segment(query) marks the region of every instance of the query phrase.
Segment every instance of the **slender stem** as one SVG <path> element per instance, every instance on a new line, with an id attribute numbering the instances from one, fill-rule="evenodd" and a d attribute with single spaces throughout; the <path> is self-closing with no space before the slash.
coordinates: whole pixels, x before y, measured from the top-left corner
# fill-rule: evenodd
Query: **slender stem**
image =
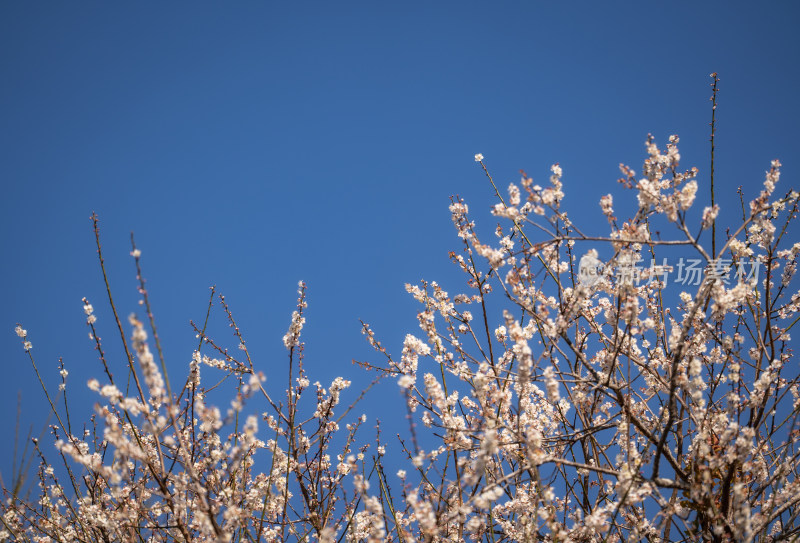
<path id="1" fill-rule="evenodd" d="M 712 110 L 710 143 L 711 147 L 710 156 L 710 188 L 711 206 L 713 210 L 715 203 L 714 177 L 715 171 L 715 132 L 716 128 L 715 121 L 715 116 L 717 105 L 717 97 L 719 78 L 716 72 L 710 74 L 713 79 L 712 88 Z M 712 254 L 716 254 L 716 220 L 712 221 Z"/>
<path id="2" fill-rule="evenodd" d="M 129 376 L 134 371 L 133 358 L 128 346 L 126 336 L 119 317 L 112 295 L 108 278 L 105 267 L 100 240 L 99 225 L 99 216 L 94 212 L 91 217 L 93 224 L 98 256 L 109 301 L 122 342 L 128 363 L 129 371 Z M 140 398 L 143 403 L 147 403 L 137 379 L 137 385 Z"/>
<path id="3" fill-rule="evenodd" d="M 159 357 L 161 367 L 168 393 L 171 398 L 172 393 L 163 351 L 157 330 L 153 313 L 151 307 L 148 293 L 145 287 L 146 282 L 142 274 L 140 260 L 140 253 L 137 249 L 134 238 L 133 232 L 131 232 L 131 237 L 132 255 L 134 256 L 139 284 L 139 288 L 142 295 L 148 317 Z"/>

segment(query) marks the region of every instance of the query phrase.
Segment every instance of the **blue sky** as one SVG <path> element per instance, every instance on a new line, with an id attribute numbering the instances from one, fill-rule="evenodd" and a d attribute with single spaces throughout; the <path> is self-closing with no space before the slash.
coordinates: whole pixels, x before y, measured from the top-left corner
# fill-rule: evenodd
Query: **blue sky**
<path id="1" fill-rule="evenodd" d="M 702 195 L 708 179 L 709 72 L 721 77 L 716 169 L 723 210 L 735 210 L 738 185 L 754 196 L 773 157 L 784 162 L 782 185 L 798 187 L 799 162 L 800 10 L 795 3 L 725 2 L 592 2 L 282 3 L 260 2 L 101 3 L 3 2 L 0 6 L 0 182 L 0 250 L 5 257 L 0 276 L 6 288 L 0 308 L 0 346 L 6 370 L 0 385 L 0 435 L 12 437 L 18 390 L 22 397 L 22 431 L 41 428 L 48 413 L 35 376 L 13 330 L 19 321 L 29 332 L 34 354 L 49 387 L 58 387 L 57 357 L 65 358 L 76 420 L 89 412 L 94 399 L 83 384 L 103 371 L 88 339 L 80 298 L 89 297 L 96 309 L 106 348 L 121 365 L 120 351 L 104 292 L 89 217 L 99 213 L 107 267 L 121 315 L 139 310 L 129 236 L 134 230 L 172 378 L 183 377 L 196 341 L 187 321 L 202 319 L 212 283 L 227 297 L 254 357 L 276 390 L 283 381 L 286 354 L 281 341 L 295 303 L 297 280 L 308 282 L 306 366 L 313 383 L 346 374 L 359 384 L 367 381 L 349 361 L 373 358 L 360 333 L 359 318 L 371 323 L 389 350 L 398 355 L 405 332 L 416 332 L 416 305 L 402 286 L 425 277 L 456 293 L 460 277 L 448 262 L 447 252 L 458 247 L 447 208 L 451 194 L 464 196 L 479 224 L 491 229 L 492 191 L 472 157 L 480 151 L 501 187 L 518 180 L 522 168 L 544 185 L 554 161 L 563 166 L 567 209 L 601 233 L 606 232 L 597 202 L 605 193 L 617 193 L 620 161 L 640 171 L 648 132 L 663 146 L 670 134 L 680 134 L 683 166 L 699 166 Z M 361 409 L 390 418 L 404 406 L 395 386 L 386 385 Z M 0 473 L 9 481 L 12 439 L 0 451 Z M 222 320 L 216 336 L 230 338 Z"/>

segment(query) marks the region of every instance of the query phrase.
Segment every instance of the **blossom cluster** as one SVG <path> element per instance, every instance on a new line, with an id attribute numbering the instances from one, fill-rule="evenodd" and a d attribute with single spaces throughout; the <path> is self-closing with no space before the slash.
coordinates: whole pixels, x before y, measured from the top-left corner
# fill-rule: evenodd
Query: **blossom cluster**
<path id="1" fill-rule="evenodd" d="M 626 194 L 600 197 L 599 212 L 610 229 L 607 235 L 586 235 L 566 211 L 565 171 L 553 164 L 545 189 L 524 173 L 490 211 L 501 223 L 485 237 L 463 201 L 454 197 L 449 208 L 461 246 L 449 255 L 466 280 L 462 291 L 452 294 L 436 281 L 405 285 L 418 306 L 419 331 L 398 336 L 400 358 L 395 358 L 366 323 L 362 331 L 380 358 L 360 365 L 398 392 L 396 405 L 387 399 L 387 418 L 404 409 L 408 419 L 408 433 L 387 439 L 376 420 L 374 440 L 363 438 L 369 418 L 356 409 L 361 396 L 349 392 L 354 380 L 338 375 L 326 387 L 306 376 L 302 338 L 307 285 L 300 282 L 297 305 L 282 343 L 288 350 L 289 386 L 280 392 L 266 385 L 222 296 L 221 304 L 245 359 L 238 360 L 196 325 L 200 346 L 191 353 L 184 387 L 172 390 L 151 348 L 145 323 L 132 314 L 125 340 L 130 384 L 114 381 L 95 332 L 98 317 L 85 299 L 84 311 L 108 378 L 90 380 L 87 387 L 98 396 L 94 424 L 81 431 L 53 401 L 56 456 L 39 449 L 38 502 L 27 502 L 16 485 L 6 489 L 0 512 L 0 538 L 27 541 L 165 541 L 186 542 L 273 541 L 542 541 L 546 542 L 691 541 L 781 541 L 796 537 L 796 519 L 800 512 L 800 374 L 793 359 L 790 331 L 800 316 L 800 294 L 794 279 L 800 244 L 783 247 L 794 233 L 800 195 L 792 190 L 776 197 L 781 164 L 772 161 L 760 193 L 748 205 L 741 224 L 726 224 L 728 235 L 715 241 L 714 227 L 723 217 L 717 204 L 693 209 L 705 192 L 696 168 L 681 172 L 677 136 L 662 151 L 649 136 L 641 178 L 629 166 L 620 166 L 633 205 L 628 216 L 623 211 Z M 630 269 L 643 258 L 665 263 L 664 249 L 675 244 L 690 252 L 706 272 L 679 293 L 666 288 L 667 267 L 641 271 L 641 280 L 627 274 L 584 274 L 582 269 Z M 212 402 L 222 389 L 234 394 L 226 409 Z M 750 262 L 758 264 L 759 275 L 728 273 Z M 15 329 L 36 369 L 26 329 Z M 493 184 L 482 154 L 474 157 Z M 664 236 L 664 224 L 674 229 L 673 238 Z M 69 372 L 61 365 L 62 385 Z"/>

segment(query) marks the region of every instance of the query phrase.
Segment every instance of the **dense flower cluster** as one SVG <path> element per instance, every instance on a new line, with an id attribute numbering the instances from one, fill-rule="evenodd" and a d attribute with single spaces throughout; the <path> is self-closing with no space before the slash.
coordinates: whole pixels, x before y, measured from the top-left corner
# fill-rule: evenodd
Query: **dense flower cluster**
<path id="1" fill-rule="evenodd" d="M 760 194 L 744 208 L 747 214 L 710 253 L 710 227 L 721 218 L 718 204 L 695 211 L 693 206 L 703 193 L 696 169 L 680 172 L 677 136 L 662 151 L 650 137 L 641 179 L 628 166 L 620 166 L 635 205 L 629 217 L 613 207 L 625 197 L 602 196 L 598 205 L 611 230 L 606 236 L 586 236 L 565 211 L 564 171 L 554 164 L 545 189 L 524 174 L 491 211 L 501 221 L 492 243 L 480 235 L 465 203 L 455 197 L 449 207 L 462 247 L 450 257 L 466 277 L 466 291 L 451 295 L 435 281 L 405 286 L 420 306 L 418 335 L 405 334 L 399 359 L 393 358 L 366 323 L 363 332 L 382 360 L 362 366 L 397 385 L 410 420 L 408 435 L 384 441 L 379 426 L 374 447 L 358 433 L 368 419 L 342 404 L 352 381 L 337 376 L 327 388 L 310 381 L 302 367 L 305 283 L 283 342 L 289 353 L 289 387 L 283 400 L 274 399 L 254 364 L 223 298 L 222 304 L 246 359 L 239 361 L 197 327 L 202 346 L 217 350 L 216 358 L 195 349 L 184 389 L 171 391 L 150 349 L 143 321 L 130 316 L 129 389 L 115 382 L 106 366 L 107 379 L 87 384 L 100 398 L 96 415 L 101 424 L 83 432 L 61 422 L 52 428 L 63 470 L 40 448 L 39 502 L 26 502 L 16 486 L 5 490 L 0 538 L 27 541 L 179 541 L 183 542 L 294 541 L 743 541 L 776 542 L 796 537 L 800 500 L 800 376 L 791 347 L 790 330 L 800 315 L 800 291 L 791 291 L 800 245 L 779 246 L 793 234 L 800 195 L 793 191 L 776 198 L 780 164 L 773 161 Z M 695 292 L 674 290 L 654 266 L 639 276 L 623 273 L 647 256 L 655 262 L 667 245 L 690 251 L 707 264 Z M 199 377 L 203 365 L 235 382 L 234 397 L 226 411 L 212 405 Z M 744 261 L 759 262 L 762 276 L 735 276 L 729 271 Z M 84 299 L 84 310 L 102 358 L 93 307 Z M 26 330 L 15 328 L 33 362 Z M 254 402 L 266 410 L 259 416 L 247 410 Z M 677 233 L 672 240 L 663 235 L 669 226 Z M 483 155 L 474 155 L 488 177 Z"/>

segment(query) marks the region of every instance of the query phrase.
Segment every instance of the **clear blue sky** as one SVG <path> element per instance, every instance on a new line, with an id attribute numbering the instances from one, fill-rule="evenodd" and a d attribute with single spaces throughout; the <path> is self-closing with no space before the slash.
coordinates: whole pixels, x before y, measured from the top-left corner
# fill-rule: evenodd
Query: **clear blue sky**
<path id="1" fill-rule="evenodd" d="M 735 187 L 756 192 L 773 157 L 784 162 L 782 185 L 800 187 L 800 100 L 800 9 L 796 2 L 573 2 L 258 2 L 80 3 L 7 1 L 0 4 L 0 181 L 0 252 L 4 255 L 0 278 L 5 290 L 0 308 L 0 350 L 5 370 L 0 386 L 1 474 L 9 482 L 17 391 L 22 391 L 23 433 L 32 423 L 38 432 L 48 413 L 37 380 L 13 330 L 18 321 L 28 330 L 38 364 L 52 390 L 58 386 L 57 358 L 65 357 L 76 420 L 84 418 L 95 398 L 83 386 L 102 371 L 89 341 L 80 299 L 85 295 L 94 303 L 106 348 L 118 365 L 122 361 L 99 271 L 89 216 L 99 213 L 109 273 L 122 316 L 139 309 L 128 235 L 135 231 L 172 377 L 183 377 L 196 341 L 187 321 L 202 319 L 212 283 L 227 296 L 256 360 L 274 389 L 282 387 L 286 354 L 280 339 L 288 327 L 298 279 L 308 281 L 307 366 L 312 382 L 344 374 L 365 381 L 349 361 L 372 357 L 360 333 L 359 317 L 371 323 L 388 348 L 398 356 L 405 332 L 416 332 L 416 306 L 402 286 L 420 279 L 439 280 L 453 293 L 460 288 L 446 254 L 458 246 L 447 209 L 450 194 L 465 196 L 479 224 L 491 229 L 492 192 L 472 157 L 480 151 L 501 186 L 518 179 L 521 167 L 544 185 L 553 162 L 563 165 L 567 209 L 590 225 L 604 225 L 597 203 L 601 195 L 617 191 L 618 164 L 624 161 L 640 172 L 648 132 L 663 145 L 670 134 L 680 134 L 684 166 L 699 166 L 702 195 L 708 178 L 709 73 L 721 74 L 717 168 L 723 209 L 735 210 Z M 382 417 L 402 416 L 402 402 L 393 383 L 369 398 L 363 410 Z M 217 326 L 217 337 L 228 340 L 225 326 Z"/>

